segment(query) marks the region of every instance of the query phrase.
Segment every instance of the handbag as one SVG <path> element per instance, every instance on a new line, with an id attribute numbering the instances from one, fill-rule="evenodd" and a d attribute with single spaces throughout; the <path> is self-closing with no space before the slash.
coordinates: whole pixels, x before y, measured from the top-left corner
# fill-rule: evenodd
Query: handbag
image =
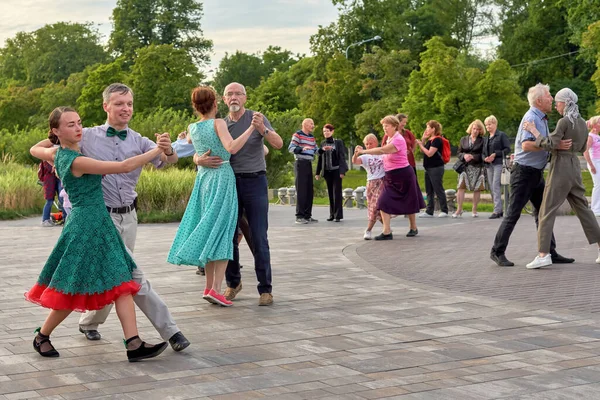
<path id="1" fill-rule="evenodd" d="M 510 185 L 510 169 L 508 165 L 508 162 L 506 157 L 504 157 L 504 152 L 503 154 L 503 161 L 502 166 L 501 177 L 500 182 L 501 180 L 501 185 Z"/>
<path id="2" fill-rule="evenodd" d="M 453 169 L 459 174 L 460 174 L 465 171 L 466 164 L 465 162 L 459 159 L 458 159 L 453 166 Z"/>

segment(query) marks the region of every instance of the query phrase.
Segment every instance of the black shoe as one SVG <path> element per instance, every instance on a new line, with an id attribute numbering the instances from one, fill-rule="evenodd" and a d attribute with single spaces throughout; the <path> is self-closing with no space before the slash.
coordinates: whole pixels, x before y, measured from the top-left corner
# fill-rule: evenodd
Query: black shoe
<path id="1" fill-rule="evenodd" d="M 392 240 L 393 238 L 393 234 L 391 233 L 387 234 L 381 233 L 381 234 L 373 238 L 377 241 L 382 240 Z"/>
<path id="2" fill-rule="evenodd" d="M 310 217 L 306 219 L 308 222 L 309 223 L 318 223 L 318 220 L 311 217 Z"/>
<path id="3" fill-rule="evenodd" d="M 491 252 L 490 257 L 498 266 L 505 267 L 509 267 L 514 266 L 514 263 L 510 261 L 506 258 L 504 254 L 501 255 L 497 255 Z"/>
<path id="4" fill-rule="evenodd" d="M 564 264 L 573 263 L 575 260 L 572 258 L 568 258 L 561 255 L 557 253 L 551 253 L 551 257 L 553 265 L 554 264 Z"/>
<path id="5" fill-rule="evenodd" d="M 341 222 L 341 219 L 337 218 L 333 221 L 336 222 Z"/>
<path id="6" fill-rule="evenodd" d="M 153 358 L 161 354 L 167 347 L 167 343 L 163 342 L 152 346 L 147 347 L 145 342 L 142 341 L 142 343 L 137 349 L 131 350 L 127 350 L 127 355 L 129 362 L 134 362 L 149 358 Z M 139 336 L 135 335 L 137 336 L 132 337 L 125 341 L 125 345 L 135 339 L 139 339 Z"/>
<path id="7" fill-rule="evenodd" d="M 332 221 L 335 219 L 332 217 L 328 218 L 327 217 L 327 221 L 331 222 Z"/>
<path id="8" fill-rule="evenodd" d="M 185 337 L 180 330 L 179 332 L 175 333 L 169 340 L 169 342 L 174 351 L 178 352 L 183 350 L 188 347 L 190 343 Z"/>
<path id="9" fill-rule="evenodd" d="M 34 350 L 36 350 L 41 356 L 46 357 L 59 357 L 59 354 L 51 343 L 49 337 L 40 333 L 40 328 L 36 329 L 37 336 L 33 340 L 33 344 Z M 50 347 L 50 350 L 44 351 L 40 350 L 43 343 L 48 343 Z M 37 337 L 41 339 L 40 341 L 36 341 Z"/>
<path id="10" fill-rule="evenodd" d="M 205 272 L 204 268 L 202 268 L 198 267 L 196 271 L 197 276 L 198 275 L 205 276 Z"/>
<path id="11" fill-rule="evenodd" d="M 408 237 L 413 237 L 418 235 L 418 229 L 412 230 L 414 229 L 410 229 L 408 233 L 405 235 Z"/>
<path id="12" fill-rule="evenodd" d="M 79 331 L 85 335 L 87 339 L 93 341 L 100 340 L 101 338 L 101 334 L 96 330 L 85 330 L 80 327 L 79 326 Z"/>
<path id="13" fill-rule="evenodd" d="M 497 213 L 492 213 L 489 218 L 490 219 L 498 219 L 502 217 L 502 215 Z"/>

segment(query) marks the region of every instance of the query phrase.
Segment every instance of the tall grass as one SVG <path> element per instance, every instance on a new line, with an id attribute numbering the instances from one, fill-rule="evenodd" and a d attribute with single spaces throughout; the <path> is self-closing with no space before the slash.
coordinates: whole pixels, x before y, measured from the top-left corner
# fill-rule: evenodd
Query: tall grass
<path id="1" fill-rule="evenodd" d="M 41 186 L 37 184 L 37 167 L 25 166 L 15 162 L 13 157 L 6 155 L 2 157 L 0 165 L 0 219 L 13 219 L 40 213 L 45 203 Z"/>
<path id="2" fill-rule="evenodd" d="M 142 173 L 136 189 L 138 196 L 138 215 L 140 222 L 160 222 L 179 221 L 185 209 L 193 188 L 197 172 L 193 169 L 180 169 L 173 167 L 169 167 L 163 170 L 157 170 L 148 166 Z"/>

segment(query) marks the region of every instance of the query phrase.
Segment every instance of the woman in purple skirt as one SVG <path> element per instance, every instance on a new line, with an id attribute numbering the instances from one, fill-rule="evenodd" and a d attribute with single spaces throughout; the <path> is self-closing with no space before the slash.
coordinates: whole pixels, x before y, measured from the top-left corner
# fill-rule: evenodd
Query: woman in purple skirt
<path id="1" fill-rule="evenodd" d="M 385 173 L 383 190 L 379 197 L 378 206 L 382 217 L 383 227 L 383 232 L 373 239 L 377 240 L 393 240 L 390 223 L 391 216 L 402 215 L 408 215 L 410 227 L 407 237 L 417 236 L 418 232 L 416 224 L 416 215 L 425 205 L 421 191 L 418 184 L 416 174 L 408 162 L 406 141 L 398 131 L 400 122 L 395 116 L 389 115 L 380 120 L 387 140 L 384 146 L 366 150 L 358 145 L 355 151 L 358 155 L 367 154 L 384 155 L 384 167 Z"/>

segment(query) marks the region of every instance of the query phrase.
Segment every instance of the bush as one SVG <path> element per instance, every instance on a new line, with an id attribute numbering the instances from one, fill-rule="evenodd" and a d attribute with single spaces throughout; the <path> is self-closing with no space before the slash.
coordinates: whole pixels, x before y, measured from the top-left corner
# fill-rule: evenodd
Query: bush
<path id="1" fill-rule="evenodd" d="M 0 129 L 0 156 L 9 158 L 11 162 L 32 165 L 37 164 L 39 161 L 32 157 L 29 151 L 32 146 L 38 142 L 48 137 L 48 130 L 44 128 L 38 127 L 39 128 L 20 129 L 16 129 L 12 131 L 5 129 Z"/>
<path id="2" fill-rule="evenodd" d="M 8 156 L 4 156 L 1 161 L 0 166 L 0 219 L 13 219 L 40 213 L 45 203 L 41 186 L 37 184 L 37 167 L 25 166 L 14 162 L 14 158 Z"/>

